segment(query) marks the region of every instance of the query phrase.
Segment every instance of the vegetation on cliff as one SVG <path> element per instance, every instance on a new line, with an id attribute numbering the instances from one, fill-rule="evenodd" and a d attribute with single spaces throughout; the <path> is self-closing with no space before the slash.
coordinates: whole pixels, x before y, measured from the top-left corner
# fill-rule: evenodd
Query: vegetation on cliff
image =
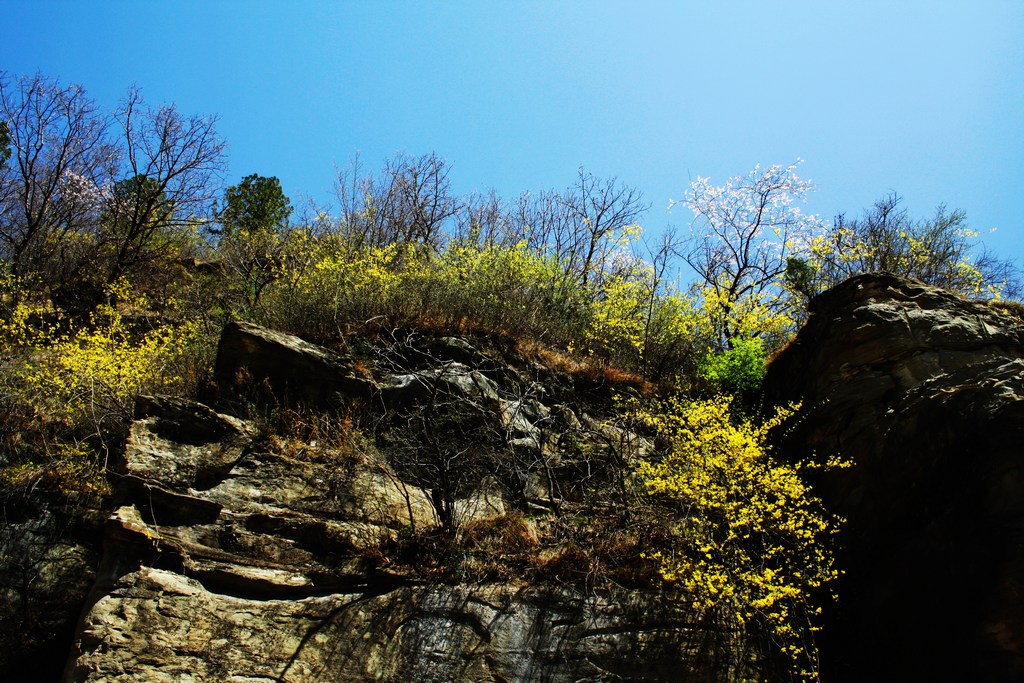
<path id="1" fill-rule="evenodd" d="M 604 403 L 606 423 L 655 444 L 644 452 L 621 450 L 606 497 L 609 512 L 598 521 L 591 508 L 560 527 L 547 554 L 536 554 L 537 542 L 522 510 L 460 528 L 453 507 L 467 474 L 502 476 L 502 463 L 470 461 L 470 447 L 436 431 L 440 423 L 459 433 L 465 417 L 431 408 L 394 409 L 421 432 L 374 432 L 352 411 L 313 431 L 351 450 L 359 438 L 390 438 L 395 453 L 415 453 L 423 472 L 422 449 L 409 447 L 411 437 L 440 453 L 433 475 L 454 478 L 450 490 L 428 481 L 446 552 L 458 546 L 479 564 L 442 562 L 442 575 L 465 578 L 481 567 L 481 548 L 532 562 L 536 578 L 563 576 L 566 565 L 591 578 L 599 565 L 636 568 L 605 573 L 604 580 L 667 583 L 704 608 L 725 614 L 743 629 L 758 629 L 794 662 L 793 675 L 816 676 L 813 635 L 819 590 L 835 577 L 828 541 L 836 526 L 794 467 L 773 459 L 764 437 L 787 413 L 758 421 L 757 393 L 767 356 L 791 338 L 811 296 L 849 275 L 873 268 L 921 278 L 973 297 L 1017 293 L 1013 267 L 976 249 L 963 212 L 940 209 L 932 220 L 911 221 L 891 195 L 853 222 L 839 217 L 830 229 L 798 208 L 810 185 L 790 167 L 757 168 L 718 187 L 699 177 L 682 203 L 696 216 L 690 234 L 653 237 L 636 224 L 646 205 L 635 188 L 581 171 L 569 187 L 504 201 L 493 194 L 453 197 L 444 160 L 435 155 L 391 158 L 377 174 L 362 173 L 357 164 L 338 175 L 338 208 L 308 206 L 297 213 L 275 178 L 254 174 L 223 188 L 224 148 L 211 117 L 187 117 L 172 106 L 148 107 L 135 89 L 112 115 L 99 112 L 82 89 L 39 76 L 0 79 L 0 256 L 4 268 L 0 307 L 0 368 L 5 416 L 0 427 L 0 479 L 8 500 L 36 491 L 82 502 L 101 500 L 140 393 L 214 396 L 211 375 L 215 344 L 225 323 L 242 318 L 350 353 L 362 364 L 397 362 L 411 333 L 512 339 L 523 356 L 552 371 L 588 377 L 622 395 Z M 267 433 L 287 441 L 318 421 L 281 403 L 266 421 Z M 412 528 L 412 536 L 380 552 L 421 552 L 413 563 L 432 563 L 428 530 Z M 698 275 L 691 284 L 682 280 L 684 262 Z M 596 538 L 611 531 L 622 535 L 618 545 Z"/>

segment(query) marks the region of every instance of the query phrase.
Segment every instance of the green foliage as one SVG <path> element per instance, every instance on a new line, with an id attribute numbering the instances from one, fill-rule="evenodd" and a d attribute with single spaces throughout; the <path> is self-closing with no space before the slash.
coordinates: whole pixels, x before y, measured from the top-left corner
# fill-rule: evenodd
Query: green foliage
<path id="1" fill-rule="evenodd" d="M 283 265 L 282 258 L 287 248 L 289 239 L 288 222 L 292 209 L 289 198 L 283 193 L 278 178 L 252 174 L 225 190 L 222 208 L 217 217 L 220 223 L 218 250 L 233 275 L 230 288 L 244 308 L 256 308 L 265 288 L 280 276 Z"/>
<path id="2" fill-rule="evenodd" d="M 165 259 L 171 259 L 184 251 L 181 226 L 176 224 L 173 203 L 155 179 L 139 174 L 115 183 L 101 213 L 100 228 L 92 253 L 91 284 L 99 290 L 128 275 L 135 275 L 146 266 Z M 76 280 L 89 282 L 91 272 L 83 272 L 76 278 L 67 278 L 67 286 L 76 286 Z"/>
<path id="3" fill-rule="evenodd" d="M 768 453 L 767 433 L 792 414 L 792 410 L 779 410 L 773 418 L 760 425 L 734 418 L 729 397 L 718 397 L 705 401 L 688 401 L 679 397 L 646 407 L 633 403 L 633 417 L 654 429 L 669 445 L 659 456 L 641 462 L 637 472 L 649 497 L 666 511 L 665 524 L 669 542 L 648 552 L 648 556 L 658 562 L 663 580 L 684 590 L 699 607 L 711 610 L 741 631 L 754 635 L 762 628 L 792 662 L 794 672 L 805 678 L 816 678 L 815 620 L 819 611 L 812 602 L 818 590 L 837 577 L 832 558 L 832 539 L 838 520 L 828 514 L 801 478 L 798 468 L 779 462 Z"/>
<path id="4" fill-rule="evenodd" d="M 157 182 L 148 176 L 140 174 L 114 183 L 102 218 L 108 222 L 152 224 L 161 225 L 169 221 L 173 213 L 173 206 Z"/>
<path id="5" fill-rule="evenodd" d="M 227 238 L 242 229 L 251 233 L 276 231 L 286 226 L 292 211 L 290 201 L 283 191 L 277 177 L 264 177 L 257 174 L 252 174 L 245 177 L 236 185 L 228 187 L 224 193 L 224 206 L 217 217 L 222 225 L 221 236 Z"/>
<path id="6" fill-rule="evenodd" d="M 757 390 L 761 386 L 765 373 L 767 356 L 763 341 L 756 337 L 732 339 L 732 347 L 724 351 L 708 353 L 699 366 L 699 373 L 714 386 L 731 394 L 739 394 Z"/>
<path id="7" fill-rule="evenodd" d="M 786 259 L 786 268 L 784 278 L 786 289 L 806 299 L 813 297 L 815 293 L 814 289 L 815 269 L 803 258 L 791 256 Z"/>

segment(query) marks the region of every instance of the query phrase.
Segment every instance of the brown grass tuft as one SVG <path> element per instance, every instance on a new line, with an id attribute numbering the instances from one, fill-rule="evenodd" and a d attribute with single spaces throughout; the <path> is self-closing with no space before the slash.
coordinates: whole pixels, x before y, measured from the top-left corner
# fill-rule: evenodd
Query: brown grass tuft
<path id="1" fill-rule="evenodd" d="M 998 314 L 1015 318 L 1020 321 L 1024 321 L 1024 302 L 1012 300 L 988 300 L 987 305 Z"/>
<path id="2" fill-rule="evenodd" d="M 537 533 L 530 521 L 520 513 L 514 513 L 469 521 L 462 529 L 463 544 L 466 549 L 487 551 L 497 553 L 522 553 L 534 549 L 539 543 Z"/>

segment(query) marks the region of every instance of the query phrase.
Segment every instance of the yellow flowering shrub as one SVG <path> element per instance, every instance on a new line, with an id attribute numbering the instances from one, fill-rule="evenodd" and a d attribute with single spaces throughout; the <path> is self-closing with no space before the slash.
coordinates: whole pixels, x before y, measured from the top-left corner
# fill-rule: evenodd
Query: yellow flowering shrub
<path id="1" fill-rule="evenodd" d="M 650 297 L 650 290 L 646 283 L 638 279 L 624 276 L 616 276 L 603 284 L 601 297 L 595 301 L 592 307 L 592 317 L 587 336 L 591 347 L 609 350 L 626 348 L 640 353 L 644 350 L 645 340 L 647 303 Z"/>
<path id="2" fill-rule="evenodd" d="M 640 462 L 638 469 L 639 480 L 650 499 L 668 510 L 670 546 L 652 549 L 646 556 L 657 561 L 662 578 L 686 592 L 698 607 L 714 611 L 742 631 L 754 625 L 765 628 L 802 677 L 815 678 L 814 622 L 818 612 L 809 601 L 813 593 L 836 577 L 831 548 L 839 519 L 829 515 L 803 481 L 797 468 L 771 458 L 766 447 L 767 433 L 792 414 L 792 409 L 782 409 L 762 425 L 736 419 L 730 412 L 731 398 L 720 396 L 703 402 L 674 398 L 645 409 L 633 403 L 632 416 L 656 431 L 670 444 L 661 457 Z"/>
<path id="3" fill-rule="evenodd" d="M 392 245 L 362 249 L 352 249 L 334 235 L 314 235 L 307 231 L 292 236 L 290 248 L 279 278 L 265 289 L 261 310 L 253 313 L 259 321 L 276 328 L 314 336 L 334 335 L 347 324 L 361 322 L 390 311 L 401 298 L 408 269 L 416 263 L 418 256 L 410 245 Z"/>
<path id="4" fill-rule="evenodd" d="M 874 271 L 886 271 L 896 275 L 918 279 L 965 296 L 999 299 L 1015 278 L 1005 262 L 991 256 L 980 245 L 978 232 L 967 227 L 965 214 L 960 209 L 948 213 L 941 204 L 934 219 L 920 222 L 911 222 L 899 207 L 900 199 L 893 195 L 876 203 L 874 214 L 866 214 L 864 219 L 840 224 L 811 241 L 805 263 L 813 275 L 813 291 L 821 291 L 855 274 Z"/>
<path id="5" fill-rule="evenodd" d="M 133 291 L 125 281 L 120 281 L 108 289 L 109 299 L 119 304 L 104 303 L 93 312 L 87 324 L 68 331 L 60 320 L 50 326 L 34 322 L 22 303 L 15 306 L 0 326 L 6 363 L 4 379 L 14 397 L 10 410 L 32 416 L 38 439 L 29 452 L 9 460 L 0 477 L 7 485 L 33 478 L 51 478 L 63 492 L 101 493 L 106 490 L 101 463 L 106 459 L 107 440 L 120 432 L 132 414 L 135 396 L 144 392 L 173 393 L 191 385 L 202 370 L 193 364 L 196 347 L 206 343 L 197 322 L 160 323 L 144 329 L 130 323 L 126 311 L 144 312 L 148 304 L 144 296 Z"/>
<path id="6" fill-rule="evenodd" d="M 691 370 L 710 350 L 719 347 L 714 340 L 721 331 L 721 306 L 709 291 L 687 296 L 656 280 L 651 265 L 622 258 L 622 264 L 613 274 L 583 282 L 570 264 L 523 241 L 512 244 L 452 242 L 444 246 L 404 244 L 354 247 L 343 235 L 306 231 L 290 238 L 290 250 L 279 277 L 263 292 L 260 310 L 250 312 L 259 322 L 311 338 L 332 338 L 367 325 L 500 332 L 540 339 L 550 345 L 581 352 L 598 360 L 663 378 L 677 374 L 686 363 Z M 744 299 L 735 305 L 729 323 L 743 334 L 763 336 L 770 347 L 792 327 L 792 320 L 759 300 Z M 638 227 L 627 225 L 622 241 L 632 240 Z"/>
<path id="7" fill-rule="evenodd" d="M 20 487 L 33 484 L 39 481 L 48 481 L 64 496 L 85 495 L 108 495 L 110 491 L 103 466 L 85 444 L 61 441 L 49 444 L 49 452 L 37 458 L 0 468 L 0 490 Z"/>
<path id="8" fill-rule="evenodd" d="M 525 332 L 539 331 L 556 332 L 565 311 L 578 304 L 579 296 L 560 287 L 560 265 L 522 243 L 508 247 L 451 245 L 443 249 L 413 244 L 353 248 L 333 235 L 308 237 L 294 258 L 295 266 L 265 294 L 268 323 L 300 333 L 315 335 L 327 334 L 374 319 L 385 319 L 394 324 L 423 324 L 457 326 L 464 322 L 486 329 L 512 329 Z"/>
<path id="9" fill-rule="evenodd" d="M 200 331 L 197 323 L 186 321 L 174 325 L 160 324 L 141 332 L 132 328 L 119 306 L 101 304 L 93 313 L 89 325 L 80 330 L 62 335 L 54 333 L 36 341 L 37 352 L 25 363 L 22 375 L 28 392 L 37 398 L 49 413 L 79 425 L 91 423 L 100 428 L 108 417 L 130 417 L 135 396 L 141 392 L 174 391 L 188 379 L 182 376 L 180 361 L 193 345 L 200 342 Z M 109 289 L 110 298 L 120 301 L 121 306 L 145 310 L 145 296 L 134 294 L 125 281 L 120 281 Z"/>
<path id="10" fill-rule="evenodd" d="M 732 338 L 762 338 L 769 349 L 778 347 L 793 334 L 797 325 L 784 295 L 773 292 L 749 292 L 740 296 L 732 296 L 722 289 L 703 285 L 697 287 L 695 294 L 702 305 L 703 313 L 707 318 L 707 326 L 715 331 L 721 344 Z"/>
<path id="11" fill-rule="evenodd" d="M 495 245 L 473 246 L 453 244 L 440 253 L 419 284 L 427 307 L 432 310 L 435 317 L 449 317 L 451 322 L 466 320 L 482 327 L 496 329 L 533 329 L 538 320 L 547 317 L 546 301 L 551 301 L 559 271 L 551 259 L 546 259 L 528 247 L 524 241 L 508 247 Z"/>

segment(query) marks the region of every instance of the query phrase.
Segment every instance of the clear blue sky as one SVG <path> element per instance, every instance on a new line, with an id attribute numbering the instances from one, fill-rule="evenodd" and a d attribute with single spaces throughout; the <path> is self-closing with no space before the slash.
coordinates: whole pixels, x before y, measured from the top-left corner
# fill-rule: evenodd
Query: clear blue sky
<path id="1" fill-rule="evenodd" d="M 801 172 L 818 186 L 808 208 L 829 218 L 839 210 L 854 215 L 890 190 L 900 192 L 913 216 L 926 216 L 941 202 L 966 211 L 973 225 L 996 251 L 1024 263 L 1024 0 L 629 2 L 494 2 L 479 0 L 436 2 L 195 1 L 158 2 L 5 0 L 0 67 L 13 74 L 41 72 L 83 85 L 101 105 L 112 106 L 134 81 L 152 102 L 173 101 L 186 113 L 216 113 L 230 149 L 231 183 L 252 172 L 279 176 L 288 194 L 328 198 L 335 171 L 357 151 L 372 166 L 399 150 L 415 155 L 435 151 L 450 162 L 456 192 L 493 188 L 504 196 L 570 184 L 578 167 L 639 187 L 653 206 L 643 222 L 648 229 L 689 224 L 686 209 L 664 212 L 670 198 L 681 196 L 690 176 L 710 176 L 716 182 L 748 171 L 755 165 L 806 160 Z"/>

